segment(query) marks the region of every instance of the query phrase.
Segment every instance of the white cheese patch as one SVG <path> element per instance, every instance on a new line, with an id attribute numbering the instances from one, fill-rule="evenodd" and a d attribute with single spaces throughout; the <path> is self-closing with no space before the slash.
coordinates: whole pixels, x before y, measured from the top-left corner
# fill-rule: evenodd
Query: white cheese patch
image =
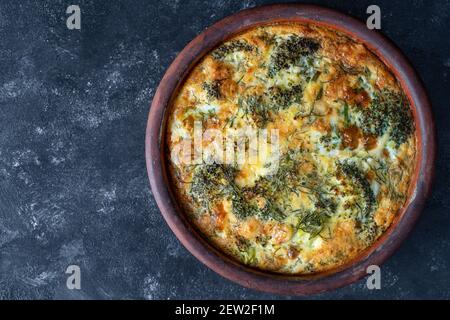
<path id="1" fill-rule="evenodd" d="M 209 113 L 211 112 L 218 113 L 220 109 L 220 106 L 211 104 L 202 104 L 204 105 L 200 105 L 196 106 L 196 108 L 197 112 L 204 113 Z"/>

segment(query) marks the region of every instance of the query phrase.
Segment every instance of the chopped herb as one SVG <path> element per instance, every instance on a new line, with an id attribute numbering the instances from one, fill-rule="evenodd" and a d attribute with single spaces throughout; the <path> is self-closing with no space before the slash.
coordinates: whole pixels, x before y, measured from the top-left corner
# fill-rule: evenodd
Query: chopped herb
<path id="1" fill-rule="evenodd" d="M 312 238 L 320 234 L 329 218 L 329 216 L 320 211 L 297 211 L 300 217 L 299 222 L 298 220 L 297 228 L 305 232 L 309 233 Z"/>
<path id="2" fill-rule="evenodd" d="M 322 143 L 326 145 L 327 145 L 331 144 L 332 140 L 332 138 L 331 134 L 325 134 L 327 135 L 322 135 L 319 140 Z"/>
<path id="3" fill-rule="evenodd" d="M 317 81 L 321 73 L 320 71 L 316 71 L 310 81 L 313 82 Z"/>
<path id="4" fill-rule="evenodd" d="M 243 110 L 246 117 L 251 117 L 259 127 L 263 127 L 267 125 L 267 124 L 271 119 L 271 106 L 265 100 L 265 96 L 257 96 L 253 95 L 245 99 L 239 101 L 238 104 Z"/>
<path id="5" fill-rule="evenodd" d="M 300 72 L 306 83 L 315 81 L 318 80 L 313 78 L 318 78 L 321 72 L 317 69 L 316 62 L 317 61 L 315 57 L 311 55 L 307 55 L 309 56 L 304 56 L 300 57 L 298 64 L 300 68 Z"/>
<path id="6" fill-rule="evenodd" d="M 344 104 L 343 113 L 344 119 L 344 123 L 347 128 L 350 124 L 349 109 L 349 107 L 346 101 Z"/>
<path id="7" fill-rule="evenodd" d="M 321 86 L 316 96 L 315 101 L 319 101 L 323 96 L 323 87 Z"/>

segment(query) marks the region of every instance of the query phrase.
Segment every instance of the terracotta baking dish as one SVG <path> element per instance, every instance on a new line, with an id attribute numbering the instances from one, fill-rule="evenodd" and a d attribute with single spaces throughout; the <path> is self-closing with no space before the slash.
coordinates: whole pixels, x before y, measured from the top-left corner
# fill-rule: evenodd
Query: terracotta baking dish
<path id="1" fill-rule="evenodd" d="M 219 274 L 246 287 L 279 294 L 306 295 L 331 290 L 351 283 L 365 276 L 367 267 L 371 265 L 379 265 L 395 251 L 411 230 L 420 214 L 430 190 L 434 172 L 435 150 L 435 129 L 429 101 L 420 80 L 406 59 L 396 47 L 379 33 L 368 29 L 365 24 L 336 11 L 316 6 L 291 4 L 265 6 L 242 11 L 217 22 L 199 35 L 184 48 L 171 65 L 162 79 L 154 97 L 149 115 L 146 133 L 146 160 L 149 178 L 154 197 L 161 212 L 170 227 L 181 242 L 195 257 Z M 282 275 L 258 270 L 242 265 L 220 252 L 206 241 L 187 220 L 172 193 L 166 165 L 166 151 L 165 141 L 166 121 L 171 100 L 186 76 L 203 55 L 230 37 L 249 28 L 279 22 L 295 22 L 316 24 L 340 31 L 359 42 L 363 43 L 387 65 L 396 76 L 410 100 L 416 125 L 417 152 L 417 162 L 406 204 L 400 211 L 391 227 L 385 232 L 379 240 L 353 260 L 338 268 L 327 272 L 304 276 Z"/>

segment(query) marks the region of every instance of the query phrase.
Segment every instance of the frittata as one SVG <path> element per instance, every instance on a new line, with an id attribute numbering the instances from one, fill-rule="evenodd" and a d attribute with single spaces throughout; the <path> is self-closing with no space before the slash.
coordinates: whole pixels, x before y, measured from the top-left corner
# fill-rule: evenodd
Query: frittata
<path id="1" fill-rule="evenodd" d="M 318 25 L 283 23 L 253 28 L 231 38 L 203 57 L 190 73 L 177 93 L 170 110 L 166 134 L 170 172 L 176 195 L 193 225 L 216 247 L 242 263 L 259 269 L 288 274 L 306 274 L 326 271 L 346 263 L 370 246 L 390 227 L 400 208 L 405 204 L 415 163 L 416 142 L 414 121 L 409 101 L 398 82 L 383 62 L 366 47 L 343 34 Z M 257 133 L 258 143 L 255 158 L 239 156 L 237 151 L 255 151 L 250 141 L 225 143 L 226 137 L 235 137 L 240 129 L 251 127 Z M 223 133 L 219 139 L 210 133 Z"/>

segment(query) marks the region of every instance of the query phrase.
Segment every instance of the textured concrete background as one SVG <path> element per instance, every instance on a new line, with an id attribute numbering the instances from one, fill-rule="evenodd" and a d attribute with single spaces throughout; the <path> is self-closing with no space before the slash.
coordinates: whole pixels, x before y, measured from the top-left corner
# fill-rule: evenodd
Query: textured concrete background
<path id="1" fill-rule="evenodd" d="M 144 158 L 144 136 L 149 105 L 163 72 L 186 43 L 215 21 L 234 12 L 267 2 L 242 0 L 186 1 L 12 1 L 1 0 L 0 5 L 0 298 L 38 299 L 66 298 L 73 299 L 145 298 L 150 299 L 204 298 L 276 298 L 271 295 L 245 289 L 222 278 L 202 265 L 181 246 L 162 219 L 149 190 Z M 372 291 L 365 288 L 365 281 L 314 298 L 450 298 L 450 198 L 448 194 L 450 163 L 450 130 L 449 126 L 450 74 L 450 1 L 333 1 L 311 1 L 326 5 L 365 20 L 367 5 L 378 4 L 382 11 L 382 32 L 393 40 L 407 55 L 420 74 L 431 97 L 438 127 L 440 153 L 437 165 L 437 179 L 433 194 L 415 230 L 398 252 L 382 268 L 382 290 Z M 66 7 L 71 4 L 79 4 L 82 11 L 82 31 L 71 31 L 66 28 Z M 82 275 L 82 290 L 67 290 L 65 268 L 70 264 L 80 264 Z"/>

